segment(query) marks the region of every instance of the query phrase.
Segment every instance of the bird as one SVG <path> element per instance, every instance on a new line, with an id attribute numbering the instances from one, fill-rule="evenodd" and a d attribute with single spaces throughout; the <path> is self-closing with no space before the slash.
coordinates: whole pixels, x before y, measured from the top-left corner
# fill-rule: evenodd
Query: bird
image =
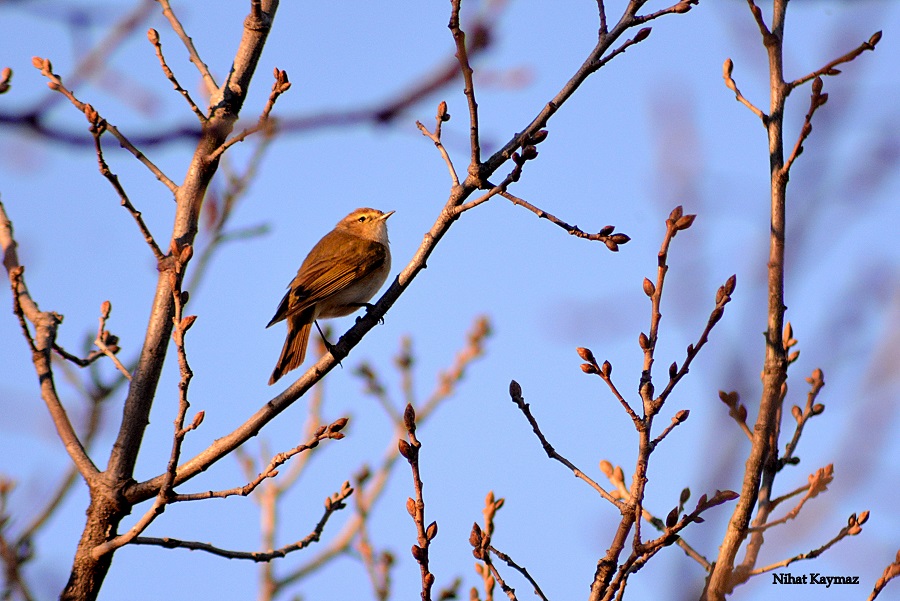
<path id="1" fill-rule="evenodd" d="M 267 327 L 287 320 L 287 335 L 281 354 L 268 382 L 271 386 L 286 373 L 302 365 L 305 357 L 311 326 L 320 318 L 332 318 L 348 315 L 363 306 L 371 306 L 367 303 L 383 285 L 390 271 L 391 259 L 386 221 L 395 211 L 384 212 L 370 208 L 358 208 L 339 221 L 334 228 L 315 245 L 304 260 Z"/>

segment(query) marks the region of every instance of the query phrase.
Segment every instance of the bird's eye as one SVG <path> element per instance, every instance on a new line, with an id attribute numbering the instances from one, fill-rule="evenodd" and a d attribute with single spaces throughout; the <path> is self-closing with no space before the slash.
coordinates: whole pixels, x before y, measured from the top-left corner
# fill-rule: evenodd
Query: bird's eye
<path id="1" fill-rule="evenodd" d="M 366 216 L 360 216 L 358 220 L 360 222 L 364 222 L 366 220 Z"/>

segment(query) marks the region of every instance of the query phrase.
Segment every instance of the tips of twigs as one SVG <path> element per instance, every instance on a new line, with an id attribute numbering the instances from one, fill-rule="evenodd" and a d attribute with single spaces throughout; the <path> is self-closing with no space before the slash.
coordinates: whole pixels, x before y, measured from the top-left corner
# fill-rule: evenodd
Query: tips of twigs
<path id="1" fill-rule="evenodd" d="M 474 548 L 474 553 L 480 551 L 483 536 L 482 531 L 480 527 L 477 522 L 475 522 L 470 533 L 469 541 L 470 545 Z M 477 554 L 475 558 L 480 558 Z"/>
<path id="2" fill-rule="evenodd" d="M 410 444 L 409 442 L 404 439 L 399 439 L 398 444 L 398 448 L 399 452 L 407 461 L 412 462 L 417 458 L 418 449 Z"/>
<path id="3" fill-rule="evenodd" d="M 862 525 L 869 519 L 869 511 L 867 510 L 858 515 L 854 512 L 848 519 L 848 526 L 847 535 L 854 536 L 862 532 Z"/>
<path id="4" fill-rule="evenodd" d="M 596 363 L 594 356 L 591 350 L 583 347 L 578 347 L 576 350 L 578 354 L 582 359 L 591 363 Z"/>
<path id="5" fill-rule="evenodd" d="M 273 75 L 275 79 L 275 83 L 273 86 L 273 92 L 280 94 L 288 90 L 291 86 L 286 70 L 281 70 L 277 68 L 274 68 Z"/>
<path id="6" fill-rule="evenodd" d="M 147 33 L 147 37 L 151 44 L 155 45 L 159 44 L 159 35 L 158 31 L 153 28 L 149 28 Z"/>
<path id="7" fill-rule="evenodd" d="M 640 29 L 634 38 L 634 43 L 640 42 L 646 39 L 650 35 L 652 28 L 650 27 L 646 27 L 641 29 Z"/>
<path id="8" fill-rule="evenodd" d="M 10 83 L 12 75 L 12 69 L 8 67 L 4 67 L 0 73 L 0 94 L 7 92 L 10 88 Z"/>
<path id="9" fill-rule="evenodd" d="M 442 122 L 446 122 L 450 120 L 451 117 L 448 111 L 448 106 L 446 101 L 441 101 L 438 107 L 437 112 L 437 119 Z"/>
<path id="10" fill-rule="evenodd" d="M 680 512 L 678 507 L 674 507 L 669 513 L 666 518 L 665 522 L 666 528 L 673 528 L 677 523 Z"/>
<path id="11" fill-rule="evenodd" d="M 412 405 L 408 403 L 404 411 L 403 419 L 405 427 L 410 434 L 414 433 L 416 429 L 415 416 L 415 410 Z"/>
<path id="12" fill-rule="evenodd" d="M 514 380 L 512 380 L 509 386 L 509 392 L 510 396 L 514 399 L 521 399 L 522 393 L 522 389 L 520 384 Z"/>
<path id="13" fill-rule="evenodd" d="M 732 59 L 728 58 L 723 62 L 723 77 L 726 79 L 730 79 L 732 75 L 734 66 Z"/>
<path id="14" fill-rule="evenodd" d="M 181 320 L 179 324 L 179 328 L 183 333 L 188 331 L 197 319 L 197 315 L 190 315 L 185 317 Z"/>
<path id="15" fill-rule="evenodd" d="M 426 530 L 426 539 L 429 541 L 433 540 L 436 536 L 438 531 L 438 526 L 435 520 L 429 524 Z"/>
<path id="16" fill-rule="evenodd" d="M 601 471 L 607 478 L 611 478 L 613 471 L 613 467 L 610 461 L 604 459 L 600 461 L 599 466 Z"/>
<path id="17" fill-rule="evenodd" d="M 867 43 L 868 45 L 868 49 L 873 50 L 882 37 L 882 31 L 878 31 L 873 34 L 870 38 Z"/>

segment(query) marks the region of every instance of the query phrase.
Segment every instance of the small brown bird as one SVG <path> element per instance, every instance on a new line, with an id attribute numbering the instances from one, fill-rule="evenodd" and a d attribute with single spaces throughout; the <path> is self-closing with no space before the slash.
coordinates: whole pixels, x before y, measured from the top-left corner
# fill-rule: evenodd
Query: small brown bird
<path id="1" fill-rule="evenodd" d="M 287 337 L 279 359 L 269 380 L 271 386 L 286 373 L 300 366 L 304 360 L 311 326 L 319 318 L 330 318 L 348 315 L 366 304 L 382 286 L 390 271 L 391 260 L 386 221 L 395 211 L 385 213 L 372 208 L 359 208 L 345 217 L 311 249 L 291 283 L 274 316 L 266 327 L 286 319 L 288 324 Z"/>

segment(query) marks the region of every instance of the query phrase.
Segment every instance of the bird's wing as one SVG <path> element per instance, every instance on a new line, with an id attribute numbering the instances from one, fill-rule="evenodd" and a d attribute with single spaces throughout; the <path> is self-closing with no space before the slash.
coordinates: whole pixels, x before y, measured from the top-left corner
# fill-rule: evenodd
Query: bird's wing
<path id="1" fill-rule="evenodd" d="M 321 241 L 311 251 L 291 283 L 274 316 L 267 327 L 301 311 L 318 302 L 345 289 L 353 283 L 365 277 L 383 266 L 387 255 L 386 246 L 339 232 L 332 232 L 329 242 L 340 241 L 340 261 L 335 261 L 334 255 L 323 256 L 318 252 Z M 316 256 L 323 257 L 318 260 L 312 260 Z"/>

